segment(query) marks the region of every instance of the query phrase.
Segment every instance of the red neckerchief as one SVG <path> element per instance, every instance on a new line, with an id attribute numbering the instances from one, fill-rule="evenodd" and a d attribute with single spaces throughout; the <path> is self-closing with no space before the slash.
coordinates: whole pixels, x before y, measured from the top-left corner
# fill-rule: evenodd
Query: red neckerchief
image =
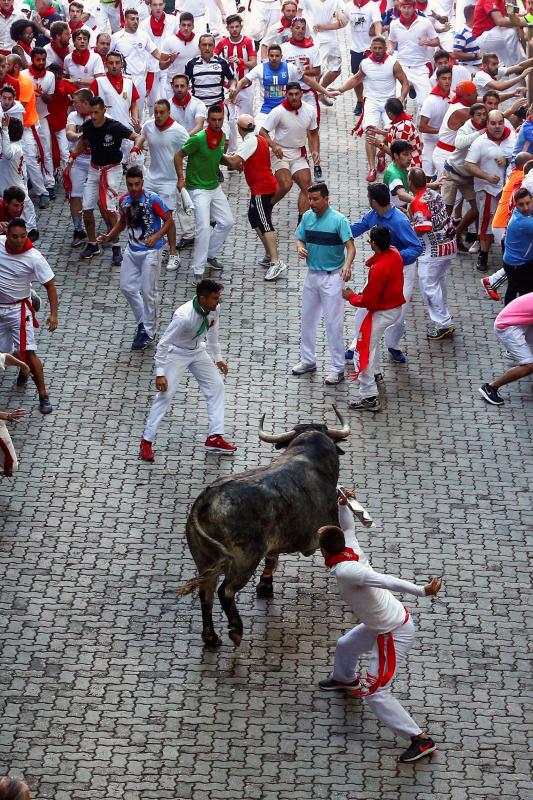
<path id="1" fill-rule="evenodd" d="M 498 144 L 500 144 L 511 135 L 511 130 L 505 126 L 503 135 L 499 138 L 496 138 L 492 136 L 487 127 L 486 134 L 488 139 Z"/>
<path id="2" fill-rule="evenodd" d="M 6 252 L 14 255 L 18 255 L 29 250 L 33 248 L 33 244 L 27 237 L 26 240 L 22 249 L 23 250 L 15 250 L 10 247 L 6 238 L 5 245 Z"/>
<path id="3" fill-rule="evenodd" d="M 191 99 L 191 94 L 189 90 L 181 101 L 180 99 L 179 99 L 175 96 L 173 96 L 172 101 L 174 104 L 180 108 L 184 108 L 187 106 Z"/>
<path id="4" fill-rule="evenodd" d="M 424 3 L 418 2 L 416 3 L 415 4 L 415 9 L 420 12 L 424 14 L 427 10 L 428 4 L 428 2 Z"/>
<path id="5" fill-rule="evenodd" d="M 29 56 L 31 53 L 32 48 L 24 42 L 21 40 L 17 40 L 16 44 L 20 46 Z"/>
<path id="6" fill-rule="evenodd" d="M 113 87 L 120 95 L 123 91 L 123 75 L 112 76 L 106 72 L 106 76 Z"/>
<path id="7" fill-rule="evenodd" d="M 311 37 L 305 38 L 302 40 L 297 40 L 292 37 L 288 40 L 290 44 L 298 47 L 307 49 L 314 45 L 313 39 Z"/>
<path id="8" fill-rule="evenodd" d="M 302 106 L 302 104 L 296 108 L 292 107 L 289 102 L 287 98 L 286 98 L 282 101 L 281 105 L 287 110 L 297 114 Z"/>
<path id="9" fill-rule="evenodd" d="M 57 13 L 55 8 L 52 6 L 39 13 L 40 17 L 43 18 L 47 19 L 53 15 Z"/>
<path id="10" fill-rule="evenodd" d="M 71 33 L 75 32 L 77 30 L 81 29 L 84 25 L 84 24 L 81 20 L 76 23 L 73 23 L 72 20 L 69 20 L 68 23 Z"/>
<path id="11" fill-rule="evenodd" d="M 278 29 L 278 33 L 282 33 L 285 30 L 292 27 L 292 22 L 287 20 L 286 19 L 283 15 L 282 15 L 280 19 L 281 28 Z"/>
<path id="12" fill-rule="evenodd" d="M 216 132 L 212 131 L 208 126 L 205 130 L 208 147 L 211 149 L 215 149 L 219 146 L 221 142 L 223 137 L 223 131 Z"/>
<path id="13" fill-rule="evenodd" d="M 72 53 L 72 59 L 75 64 L 83 66 L 86 66 L 90 58 L 90 50 L 88 47 L 85 51 L 80 51 L 75 49 Z"/>
<path id="14" fill-rule="evenodd" d="M 193 31 L 190 36 L 191 37 L 187 38 L 180 32 L 182 31 L 178 31 L 176 35 L 181 41 L 186 42 L 186 43 L 191 42 L 195 35 Z"/>
<path id="15" fill-rule="evenodd" d="M 389 56 L 389 55 L 386 51 L 381 59 L 376 58 L 371 52 L 372 51 L 368 51 L 367 56 L 369 59 L 375 63 L 383 64 Z"/>
<path id="16" fill-rule="evenodd" d="M 396 124 L 402 121 L 412 121 L 413 117 L 405 112 L 404 110 L 403 112 L 396 117 L 392 120 L 392 124 Z"/>
<path id="17" fill-rule="evenodd" d="M 440 97 L 444 99 L 449 99 L 450 95 L 450 94 L 449 90 L 447 94 L 444 94 L 441 88 L 437 85 L 435 85 L 435 86 L 429 94 L 434 95 Z"/>
<path id="18" fill-rule="evenodd" d="M 0 13 L 7 19 L 8 18 L 12 15 L 14 10 L 14 6 L 12 5 L 5 11 L 0 9 Z"/>
<path id="19" fill-rule="evenodd" d="M 416 21 L 417 17 L 416 13 L 413 18 L 409 21 L 406 20 L 400 12 L 399 18 L 398 18 L 401 23 L 407 28 L 411 28 L 409 27 Z"/>
<path id="20" fill-rule="evenodd" d="M 371 0 L 353 0 L 354 4 L 357 8 L 361 8 L 365 6 Z"/>
<path id="21" fill-rule="evenodd" d="M 174 119 L 170 116 L 165 123 L 159 127 L 156 122 L 156 127 L 159 131 L 163 131 L 168 128 L 174 123 Z"/>
<path id="22" fill-rule="evenodd" d="M 156 20 L 154 16 L 150 13 L 150 25 L 153 36 L 158 38 L 162 37 L 164 33 L 165 21 L 165 15 L 164 11 L 160 19 L 161 20 Z"/>
<path id="23" fill-rule="evenodd" d="M 487 68 L 482 66 L 479 71 L 482 71 L 489 75 L 492 79 L 495 79 L 497 76 L 497 72 L 494 74 L 488 71 Z"/>
<path id="24" fill-rule="evenodd" d="M 475 130 L 485 130 L 486 128 L 486 122 L 480 125 L 476 124 L 472 119 L 472 126 L 473 126 Z"/>
<path id="25" fill-rule="evenodd" d="M 69 55 L 70 51 L 69 46 L 58 47 L 58 46 L 53 40 L 51 43 L 51 48 L 56 55 L 61 59 L 64 60 L 67 55 Z"/>
<path id="26" fill-rule="evenodd" d="M 340 563 L 354 561 L 359 561 L 359 557 L 352 548 L 345 547 L 343 551 L 337 554 L 333 555 L 329 555 L 325 557 L 325 565 L 330 568 Z"/>
<path id="27" fill-rule="evenodd" d="M 466 108 L 470 108 L 471 104 L 466 103 L 463 98 L 457 97 L 457 95 L 456 95 L 451 99 L 450 103 L 451 105 L 456 104 L 460 104 L 464 106 Z"/>
<path id="28" fill-rule="evenodd" d="M 34 77 L 38 79 L 42 79 L 46 74 L 46 70 L 45 68 L 41 70 L 36 70 L 36 69 L 32 63 L 29 68 L 30 74 Z"/>

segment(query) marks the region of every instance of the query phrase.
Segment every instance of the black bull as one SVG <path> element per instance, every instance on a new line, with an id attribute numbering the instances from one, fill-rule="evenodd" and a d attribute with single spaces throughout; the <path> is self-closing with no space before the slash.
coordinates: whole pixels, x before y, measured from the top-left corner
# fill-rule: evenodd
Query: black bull
<path id="1" fill-rule="evenodd" d="M 252 469 L 238 475 L 219 479 L 204 490 L 194 503 L 187 521 L 186 532 L 189 547 L 199 574 L 180 588 L 177 594 L 184 595 L 198 589 L 202 610 L 203 625 L 202 638 L 208 646 L 218 646 L 222 643 L 213 626 L 212 613 L 214 595 L 220 574 L 225 576 L 218 590 L 218 596 L 229 623 L 228 634 L 235 645 L 240 645 L 244 627 L 234 597 L 249 581 L 261 560 L 265 558 L 265 567 L 256 591 L 261 596 L 270 596 L 272 592 L 272 577 L 280 554 L 299 552 L 309 557 L 318 547 L 317 529 L 326 524 L 338 524 L 337 486 L 339 473 L 339 449 L 335 443 L 349 435 L 350 429 L 336 409 L 342 428 L 333 430 L 324 425 L 299 425 L 287 433 L 274 435 L 264 434 L 261 423 L 259 435 L 262 440 L 276 444 L 278 448 L 287 447 L 286 451 L 268 466 Z"/>

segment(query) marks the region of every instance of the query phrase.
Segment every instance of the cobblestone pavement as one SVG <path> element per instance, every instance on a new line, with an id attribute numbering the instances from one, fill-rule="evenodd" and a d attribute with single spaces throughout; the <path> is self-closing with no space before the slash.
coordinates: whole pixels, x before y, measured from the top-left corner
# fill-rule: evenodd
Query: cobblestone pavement
<path id="1" fill-rule="evenodd" d="M 134 323 L 118 288 L 119 270 L 110 268 L 110 253 L 90 263 L 78 261 L 69 244 L 67 207 L 59 201 L 41 218 L 42 248 L 56 270 L 61 301 L 59 330 L 38 333 L 56 413 L 42 419 L 31 388 L 22 396 L 13 388 L 14 372 L 8 370 L 0 389 L 1 407 L 24 407 L 30 412 L 13 433 L 22 457 L 17 479 L 1 482 L 1 605 L 3 616 L 0 771 L 26 776 L 37 800 L 223 800 L 484 800 L 532 798 L 529 755 L 533 750 L 526 695 L 531 690 L 526 631 L 531 569 L 526 538 L 531 529 L 531 381 L 504 389 L 505 407 L 487 407 L 476 392 L 479 384 L 507 367 L 491 329 L 497 306 L 483 296 L 471 257 L 456 259 L 449 289 L 458 330 L 455 340 L 429 344 L 424 337 L 426 317 L 418 295 L 409 316 L 405 368 L 385 363 L 384 411 L 376 416 L 349 414 L 353 431 L 340 467 L 344 484 L 357 486 L 360 498 L 375 516 L 376 528 L 359 532 L 376 568 L 422 582 L 433 574 L 444 574 L 443 602 L 409 600 L 419 628 L 416 646 L 395 687 L 400 698 L 440 744 L 437 754 L 415 768 L 395 761 L 402 745 L 355 700 L 319 695 L 315 683 L 329 674 L 336 638 L 352 624 L 319 558 L 283 557 L 271 602 L 256 599 L 251 585 L 239 595 L 246 635 L 238 651 L 228 641 L 219 606 L 214 617 L 225 642 L 218 653 L 202 649 L 199 601 L 176 598 L 176 587 L 195 572 L 183 535 L 187 509 L 203 487 L 217 477 L 271 461 L 275 451 L 258 440 L 256 429 L 263 411 L 272 427 L 332 417 L 333 401 L 346 412 L 349 387 L 324 388 L 325 342 L 320 336 L 321 367 L 316 375 L 293 378 L 288 369 L 298 359 L 300 294 L 305 268 L 294 256 L 295 193 L 277 212 L 282 250 L 290 265 L 289 277 L 267 286 L 256 263 L 259 249 L 246 221 L 247 194 L 242 177 L 230 175 L 225 185 L 236 207 L 237 225 L 225 248 L 222 341 L 231 371 L 227 379 L 227 433 L 240 447 L 234 462 L 206 456 L 202 447 L 206 426 L 205 406 L 193 381 L 184 384 L 157 441 L 155 466 L 137 461 L 137 449 L 151 395 L 152 353 L 131 353 Z M 354 219 L 367 209 L 362 144 L 351 139 L 351 98 L 344 97 L 326 116 L 321 143 L 334 206 Z M 180 272 L 162 275 L 162 324 L 166 326 L 175 307 L 192 295 L 188 252 Z M 364 243 L 359 242 L 356 273 L 361 287 Z"/>

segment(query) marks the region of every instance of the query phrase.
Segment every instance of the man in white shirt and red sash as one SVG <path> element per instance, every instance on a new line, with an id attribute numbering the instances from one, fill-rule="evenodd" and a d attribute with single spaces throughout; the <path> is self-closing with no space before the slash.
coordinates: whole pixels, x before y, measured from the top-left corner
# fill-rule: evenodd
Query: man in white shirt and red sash
<path id="1" fill-rule="evenodd" d="M 242 18 L 237 14 L 228 16 L 226 23 L 229 36 L 222 38 L 215 47 L 215 55 L 220 55 L 228 62 L 236 80 L 242 79 L 257 64 L 257 56 L 253 41 L 248 37 L 242 35 Z M 248 114 L 253 114 L 253 87 L 249 86 L 241 91 L 234 102 L 230 101 L 226 103 L 229 120 L 229 133 L 228 146 L 230 151 L 234 150 L 237 145 L 237 127 L 236 120 L 239 113 Z"/>
<path id="2" fill-rule="evenodd" d="M 426 586 L 420 586 L 390 575 L 375 572 L 356 538 L 354 520 L 346 505 L 346 499 L 339 498 L 339 526 L 327 525 L 318 530 L 321 551 L 331 575 L 336 577 L 340 596 L 361 622 L 338 639 L 332 678 L 318 682 L 321 689 L 327 691 L 343 690 L 364 701 L 379 720 L 395 734 L 411 741 L 410 747 L 398 758 L 403 763 L 415 762 L 436 750 L 435 742 L 422 730 L 391 692 L 391 686 L 399 668 L 410 652 L 415 637 L 415 627 L 412 615 L 391 592 L 406 593 L 420 597 L 437 595 L 442 585 L 441 577 L 434 577 Z M 355 674 L 359 658 L 366 653 L 370 653 L 370 661 L 366 678 L 361 678 Z"/>
<path id="3" fill-rule="evenodd" d="M 176 16 L 164 12 L 165 5 L 164 0 L 150 0 L 150 15 L 140 23 L 139 30 L 144 32 L 149 36 L 160 51 L 164 51 L 163 42 L 176 33 L 179 24 Z M 148 70 L 146 84 L 147 93 L 146 100 L 149 115 L 153 115 L 154 105 L 157 100 L 165 96 L 165 88 L 166 82 L 165 73 L 161 72 L 158 60 L 151 55 L 148 60 Z"/>
<path id="4" fill-rule="evenodd" d="M 43 169 L 43 177 L 45 186 L 51 198 L 55 198 L 55 184 L 51 146 L 51 135 L 47 119 L 48 113 L 47 105 L 55 90 L 56 83 L 53 73 L 46 70 L 46 51 L 42 48 L 33 48 L 31 56 L 31 64 L 28 70 L 23 70 L 22 75 L 28 78 L 33 82 L 36 98 L 36 106 L 39 117 L 38 137 L 42 148 L 44 158 Z"/>
<path id="5" fill-rule="evenodd" d="M 21 219 L 15 219 L 8 223 L 6 235 L 0 237 L 0 352 L 14 352 L 15 356 L 28 364 L 39 395 L 39 411 L 45 415 L 51 413 L 53 409 L 48 396 L 44 378 L 43 364 L 36 354 L 34 327 L 39 327 L 31 300 L 31 283 L 37 281 L 46 288 L 50 307 L 50 313 L 46 321 L 47 328 L 52 332 L 57 328 L 58 299 L 53 272 L 45 258 L 33 245 L 28 236 L 25 222 Z M 22 374 L 17 381 L 18 385 L 24 385 L 28 375 Z"/>
<path id="6" fill-rule="evenodd" d="M 89 48 L 90 32 L 88 28 L 82 28 L 73 32 L 72 39 L 75 48 L 70 54 L 65 57 L 64 64 L 64 70 L 69 80 L 80 88 L 89 88 L 96 77 L 103 76 L 105 71 L 101 57 L 91 49 Z"/>
<path id="7" fill-rule="evenodd" d="M 199 55 L 198 35 L 194 30 L 195 18 L 191 12 L 183 12 L 179 18 L 179 28 L 175 34 L 164 40 L 163 45 L 163 51 L 169 55 L 169 60 L 159 66 L 163 72 L 162 76 L 163 96 L 172 99 L 172 88 L 173 78 L 178 74 L 183 74 L 187 63 L 194 58 Z"/>
<path id="8" fill-rule="evenodd" d="M 47 65 L 48 67 L 55 63 L 64 69 L 64 60 L 71 52 L 70 42 L 71 40 L 71 34 L 70 29 L 67 23 L 62 21 L 55 21 L 50 28 L 51 41 L 45 47 L 47 55 Z"/>

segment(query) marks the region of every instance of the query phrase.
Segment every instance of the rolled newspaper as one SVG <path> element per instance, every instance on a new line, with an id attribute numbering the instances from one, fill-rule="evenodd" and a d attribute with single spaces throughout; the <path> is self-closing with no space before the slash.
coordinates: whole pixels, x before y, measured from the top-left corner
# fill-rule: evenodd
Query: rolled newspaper
<path id="1" fill-rule="evenodd" d="M 187 190 L 184 188 L 180 190 L 183 207 L 186 214 L 191 215 L 194 211 L 194 205 L 192 200 Z"/>
<path id="2" fill-rule="evenodd" d="M 373 519 L 365 508 L 354 498 L 348 495 L 344 487 L 337 485 L 337 491 L 340 497 L 344 498 L 348 507 L 354 516 L 364 527 L 369 528 L 374 525 Z"/>

